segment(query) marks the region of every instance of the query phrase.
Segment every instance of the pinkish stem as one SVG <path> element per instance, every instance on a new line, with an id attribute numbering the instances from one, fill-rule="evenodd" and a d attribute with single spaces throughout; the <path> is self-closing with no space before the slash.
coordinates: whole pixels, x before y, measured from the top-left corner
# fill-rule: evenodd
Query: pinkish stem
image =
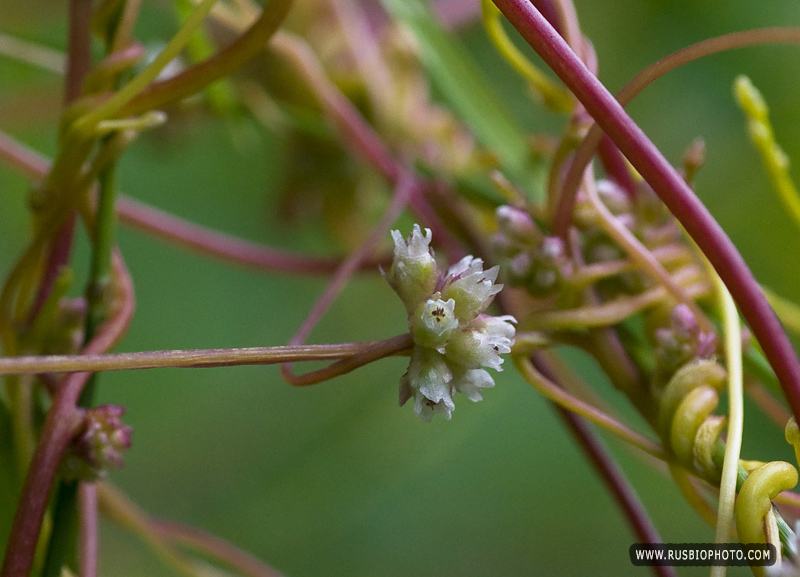
<path id="1" fill-rule="evenodd" d="M 215 230 L 204 227 L 128 197 L 121 196 L 117 203 L 117 212 L 121 222 L 178 245 L 231 262 L 257 269 L 311 275 L 327 274 L 335 271 L 342 263 L 342 259 L 316 257 L 278 249 L 244 240 Z M 383 259 L 379 257 L 365 259 L 359 266 L 359 270 L 374 270 Z"/>
<path id="2" fill-rule="evenodd" d="M 216 559 L 240 573 L 252 577 L 283 577 L 281 573 L 266 564 L 259 559 L 240 549 L 225 540 L 196 528 L 171 521 L 162 519 L 148 518 L 148 526 L 163 539 L 182 544 L 200 553 Z"/>

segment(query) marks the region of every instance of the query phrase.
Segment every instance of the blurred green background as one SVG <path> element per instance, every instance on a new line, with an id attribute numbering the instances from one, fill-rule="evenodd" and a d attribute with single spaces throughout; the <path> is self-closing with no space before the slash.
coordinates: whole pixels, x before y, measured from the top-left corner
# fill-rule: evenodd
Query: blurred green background
<path id="1" fill-rule="evenodd" d="M 645 575 L 649 571 L 629 565 L 630 532 L 602 486 L 549 407 L 511 369 L 501 373 L 481 404 L 459 403 L 452 421 L 420 422 L 409 407 L 397 409 L 397 384 L 405 362 L 392 358 L 316 387 L 295 389 L 285 384 L 274 367 L 108 373 L 100 379 L 100 401 L 126 405 L 135 440 L 124 469 L 110 478 L 147 511 L 213 532 L 256 554 L 291 577 L 588 574 Z M 698 193 L 728 231 L 761 281 L 789 299 L 798 296 L 800 238 L 770 190 L 730 92 L 736 74 L 747 73 L 769 101 L 778 138 L 792 159 L 800 159 L 799 47 L 771 46 L 718 55 L 678 70 L 648 89 L 630 108 L 634 117 L 674 163 L 697 135 L 706 139 L 709 160 L 697 179 Z M 127 194 L 206 225 L 272 245 L 330 252 L 318 227 L 287 225 L 278 218 L 278 191 L 286 177 L 284 144 L 268 132 L 221 119 L 199 122 L 189 115 L 174 128 L 145 136 L 123 157 L 120 186 Z M 285 344 L 325 286 L 324 279 L 287 278 L 245 270 L 200 257 L 123 227 L 118 240 L 136 284 L 137 315 L 119 351 Z M 645 66 L 667 53 L 709 36 L 753 27 L 800 24 L 796 2 L 692 1 L 577 0 L 580 22 L 598 52 L 601 79 L 614 91 Z M 0 129 L 52 155 L 60 93 L 58 78 L 0 57 Z M 313 334 L 313 343 L 387 338 L 405 330 L 403 307 L 377 273 L 354 281 Z M 611 447 L 638 488 L 666 542 L 708 542 L 714 533 L 698 519 L 663 473 L 611 440 Z M 464 30 L 463 39 L 519 121 L 527 130 L 551 130 L 559 124 L 529 100 L 524 86 L 496 56 L 477 26 Z M 0 5 L 0 31 L 63 50 L 65 33 L 64 2 L 7 0 Z M 0 165 L 0 275 L 5 276 L 29 236 L 25 180 Z M 101 573 L 124 576 L 175 575 L 130 535 L 106 523 L 102 533 Z M 750 410 L 746 425 L 745 456 L 792 459 L 780 431 Z M 144 41 L 167 37 L 173 29 L 172 11 L 165 1 L 146 2 L 139 34 Z M 570 355 L 610 401 L 626 410 L 616 394 L 583 359 Z M 12 511 L 2 499 L 0 540 L 5 540 Z M 85 271 L 87 250 L 82 237 L 76 256 L 77 269 Z M 687 575 L 707 574 L 700 569 L 680 571 Z"/>

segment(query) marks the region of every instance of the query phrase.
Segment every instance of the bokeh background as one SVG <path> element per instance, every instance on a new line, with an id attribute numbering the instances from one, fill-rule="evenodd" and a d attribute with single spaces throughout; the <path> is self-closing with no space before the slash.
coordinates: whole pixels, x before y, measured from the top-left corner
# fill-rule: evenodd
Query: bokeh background
<path id="1" fill-rule="evenodd" d="M 397 409 L 397 386 L 405 361 L 391 358 L 320 386 L 297 390 L 283 383 L 275 366 L 200 370 L 177 369 L 102 375 L 99 401 L 126 405 L 135 440 L 124 469 L 110 478 L 148 512 L 197 526 L 231 540 L 292 577 L 597 575 L 646 575 L 648 570 L 630 566 L 627 550 L 634 538 L 604 489 L 547 404 L 510 369 L 502 373 L 482 404 L 460 403 L 451 422 L 421 423 L 409 407 Z M 722 223 L 763 283 L 789 298 L 798 298 L 800 237 L 769 188 L 730 92 L 736 74 L 747 73 L 769 101 L 777 135 L 790 157 L 800 163 L 800 66 L 800 47 L 770 46 L 714 56 L 676 71 L 651 87 L 629 107 L 634 117 L 675 164 L 695 136 L 706 139 L 709 160 L 697 179 L 698 194 Z M 124 193 L 206 225 L 271 245 L 335 253 L 336 249 L 314 223 L 287 223 L 280 218 L 280 191 L 287 178 L 285 145 L 273 134 L 249 121 L 202 117 L 187 113 L 171 128 L 146 135 L 123 157 L 119 177 Z M 285 344 L 325 286 L 324 280 L 257 273 L 198 256 L 122 227 L 118 240 L 136 284 L 137 315 L 119 351 Z M 601 79 L 614 91 L 646 65 L 676 49 L 709 36 L 759 26 L 800 24 L 796 2 L 698 1 L 575 0 L 581 23 L 598 52 Z M 61 87 L 57 77 L 0 57 L 0 128 L 49 155 L 53 153 Z M 378 274 L 360 276 L 340 298 L 312 336 L 313 343 L 379 339 L 404 331 L 402 306 Z M 662 471 L 610 439 L 609 444 L 636 485 L 666 542 L 708 542 L 714 533 L 697 518 Z M 522 84 L 487 44 L 479 25 L 465 28 L 462 38 L 522 126 L 532 130 L 557 130 L 560 122 L 537 108 Z M 0 6 L 0 30 L 62 50 L 65 43 L 65 2 L 4 0 Z M 0 275 L 5 275 L 29 237 L 26 181 L 0 165 Z M 136 577 L 175 575 L 133 536 L 107 523 L 102 526 L 101 574 Z M 745 455 L 792 460 L 781 431 L 750 410 L 745 427 Z M 173 13 L 166 0 L 145 1 L 139 36 L 146 41 L 164 40 L 176 29 Z M 624 403 L 586 360 L 572 354 L 567 357 L 588 375 L 605 397 L 625 411 Z M 0 541 L 5 541 L 12 512 L 7 495 L 0 508 Z M 81 237 L 75 261 L 78 271 L 86 270 L 86 241 Z M 681 570 L 686 575 L 706 574 L 706 570 Z"/>

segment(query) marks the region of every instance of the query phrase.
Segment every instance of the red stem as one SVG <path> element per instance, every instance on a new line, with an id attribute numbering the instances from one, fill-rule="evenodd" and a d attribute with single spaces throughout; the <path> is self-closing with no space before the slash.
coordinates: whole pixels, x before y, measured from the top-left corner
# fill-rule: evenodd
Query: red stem
<path id="1" fill-rule="evenodd" d="M 792 27 L 762 28 L 731 33 L 701 41 L 674 52 L 645 68 L 632 79 L 617 93 L 616 99 L 624 107 L 645 88 L 654 81 L 669 72 L 683 65 L 708 55 L 733 49 L 762 44 L 793 43 L 800 43 L 800 28 Z M 601 140 L 608 138 L 596 124 L 591 127 L 576 151 L 563 183 L 553 227 L 554 234 L 566 239 L 567 230 L 571 222 L 576 193 L 585 168 L 588 166 Z M 615 154 L 620 155 L 617 148 Z M 601 148 L 600 155 L 604 154 Z"/>
<path id="2" fill-rule="evenodd" d="M 623 109 L 613 96 L 585 66 L 541 14 L 526 0 L 493 0 L 525 39 L 562 80 L 635 168 L 650 185 L 703 251 L 727 287 L 760 344 L 778 379 L 796 418 L 800 418 L 800 363 L 782 326 L 744 260 L 726 234 L 678 173 Z"/>
<path id="3" fill-rule="evenodd" d="M 91 67 L 91 33 L 90 26 L 92 14 L 92 0 L 69 0 L 69 31 L 64 98 L 64 104 L 69 105 L 81 95 L 83 82 Z"/>
<path id="4" fill-rule="evenodd" d="M 623 189 L 627 194 L 629 198 L 634 198 L 636 194 L 636 185 L 624 158 L 620 151 L 606 135 L 603 135 L 598 146 L 598 152 L 607 176 Z"/>

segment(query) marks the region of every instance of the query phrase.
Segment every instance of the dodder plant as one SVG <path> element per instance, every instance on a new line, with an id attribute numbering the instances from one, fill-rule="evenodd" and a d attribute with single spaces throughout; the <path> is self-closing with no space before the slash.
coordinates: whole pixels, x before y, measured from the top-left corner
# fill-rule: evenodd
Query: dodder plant
<path id="1" fill-rule="evenodd" d="M 786 440 L 800 452 L 800 433 L 794 419 L 770 394 L 783 394 L 793 415 L 800 415 L 800 363 L 767 299 L 732 244 L 691 190 L 704 158 L 701 143 L 690 147 L 679 170 L 671 166 L 622 108 L 651 81 L 685 63 L 722 50 L 757 44 L 799 42 L 800 29 L 759 29 L 710 39 L 668 56 L 636 76 L 615 98 L 596 80 L 597 59 L 569 1 L 483 0 L 481 16 L 490 39 L 546 108 L 569 119 L 560 135 L 530 139 L 511 122 L 455 40 L 421 0 L 386 0 L 380 5 L 352 0 L 269 0 L 261 8 L 248 0 L 175 2 L 184 24 L 150 61 L 134 33 L 141 2 L 135 0 L 71 0 L 63 113 L 52 161 L 0 133 L 0 159 L 31 178 L 32 239 L 6 278 L 0 299 L 1 372 L 7 377 L 0 404 L 21 485 L 2 575 L 97 574 L 97 510 L 142 536 L 183 574 L 278 574 L 225 542 L 194 529 L 150 518 L 103 478 L 120 465 L 132 439 L 120 406 L 94 403 L 99 371 L 149 368 L 281 364 L 284 378 L 296 387 L 320 383 L 391 355 L 409 356 L 407 371 L 389 380 L 423 420 L 452 418 L 460 395 L 479 402 L 508 354 L 519 373 L 553 403 L 611 490 L 641 543 L 661 540 L 632 488 L 598 440 L 591 423 L 665 463 L 685 499 L 715 528 L 716 542 L 773 543 L 781 558 L 771 573 L 797 574 L 796 539 L 790 522 L 800 503 L 794 464 L 741 459 L 743 383 L 786 432 Z M 167 121 L 176 104 L 199 93 L 222 114 L 242 104 L 295 148 L 297 159 L 290 186 L 301 201 L 313 198 L 349 225 L 367 218 L 340 191 L 370 188 L 377 174 L 394 190 L 381 218 L 346 258 L 335 260 L 259 246 L 186 222 L 119 195 L 116 164 L 138 135 Z M 251 349 L 181 350 L 110 354 L 134 316 L 134 286 L 115 240 L 116 216 L 136 227 L 230 261 L 288 273 L 331 274 L 330 283 L 289 345 Z M 405 308 L 408 324 L 384 341 L 305 345 L 311 331 L 355 271 L 380 269 Z M 740 78 L 735 91 L 774 185 L 797 221 L 800 202 L 788 176 L 788 164 L 772 135 L 766 106 L 748 79 Z M 567 345 L 587 352 L 650 428 L 640 431 L 612 414 L 560 358 L 555 348 Z M 72 270 L 72 240 L 81 225 L 91 241 L 91 266 L 82 297 Z M 506 18 L 564 83 L 547 76 L 509 39 Z M 43 60 L 39 47 L 6 40 L 2 49 L 34 64 Z M 304 361 L 331 361 L 325 368 L 298 375 L 292 365 Z M 233 74 L 255 57 L 266 57 L 266 69 Z M 397 231 L 394 223 L 407 211 L 420 225 Z M 427 75 L 436 82 L 446 106 L 432 103 Z M 789 321 L 797 311 L 791 303 L 775 300 Z M 102 47 L 103 56 L 94 55 L 91 34 Z M 182 54 L 183 67 L 168 67 Z M 739 311 L 751 330 L 743 332 Z"/>

